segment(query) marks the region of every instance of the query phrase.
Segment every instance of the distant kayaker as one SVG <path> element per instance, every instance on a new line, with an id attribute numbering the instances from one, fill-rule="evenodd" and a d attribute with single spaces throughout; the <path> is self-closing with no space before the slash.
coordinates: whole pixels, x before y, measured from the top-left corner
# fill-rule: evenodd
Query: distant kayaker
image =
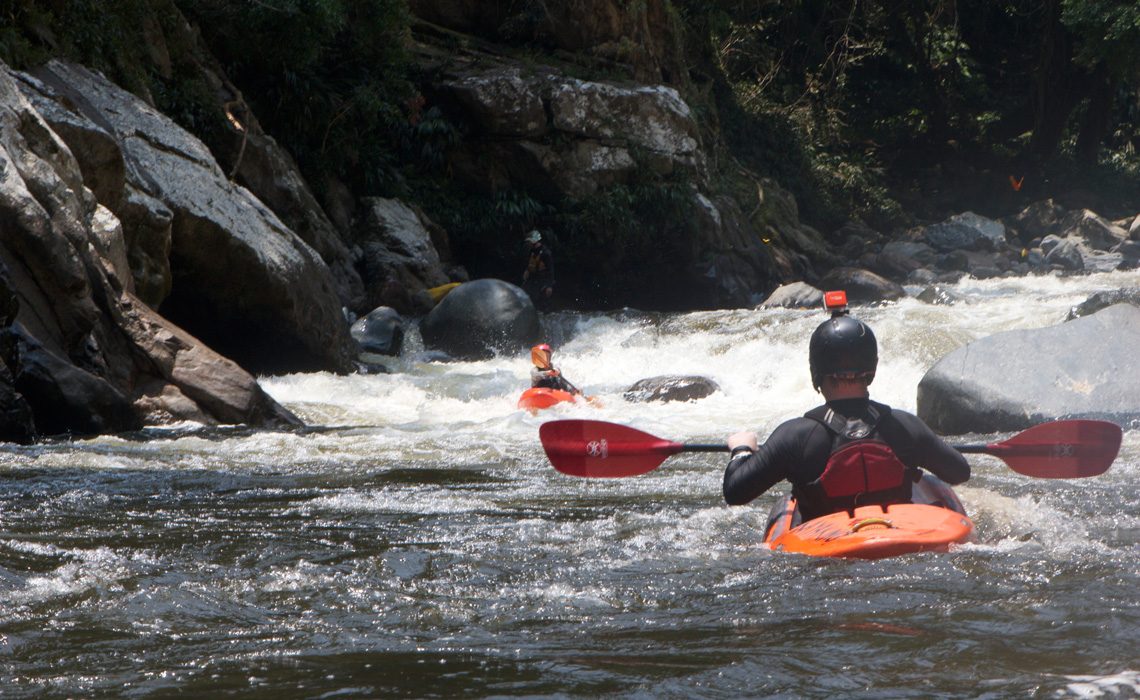
<path id="1" fill-rule="evenodd" d="M 544 308 L 549 302 L 553 294 L 554 280 L 554 270 L 551 252 L 543 243 L 542 234 L 537 230 L 532 230 L 525 241 L 531 245 L 526 267 L 523 273 L 524 288 L 528 293 L 537 307 Z"/>
<path id="2" fill-rule="evenodd" d="M 789 480 L 803 521 L 863 505 L 911 502 L 911 485 L 921 477 L 920 467 L 953 485 L 967 481 L 971 470 L 964 456 L 943 441 L 917 416 L 870 400 L 868 387 L 874 378 L 878 360 L 876 339 L 869 326 L 847 314 L 845 294 L 828 292 L 834 314 L 814 331 L 809 344 L 809 363 L 813 387 L 822 394 L 827 403 L 778 426 L 761 447 L 754 432 L 738 432 L 727 438 L 732 454 L 724 475 L 723 492 L 726 503 L 737 506 L 751 501 L 782 480 Z"/>
<path id="3" fill-rule="evenodd" d="M 532 388 L 544 388 L 565 391 L 577 395 L 582 394 L 580 390 L 562 376 L 560 371 L 553 366 L 552 361 L 553 350 L 549 344 L 540 344 L 531 348 L 531 358 L 534 366 L 531 371 Z"/>

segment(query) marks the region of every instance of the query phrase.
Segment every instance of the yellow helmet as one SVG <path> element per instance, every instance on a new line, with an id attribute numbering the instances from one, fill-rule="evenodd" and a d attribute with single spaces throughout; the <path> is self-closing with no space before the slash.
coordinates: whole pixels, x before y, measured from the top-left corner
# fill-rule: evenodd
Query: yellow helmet
<path id="1" fill-rule="evenodd" d="M 544 344 L 535 345 L 531 349 L 531 355 L 532 363 L 537 367 L 542 369 L 551 367 L 552 350 L 549 344 Z"/>

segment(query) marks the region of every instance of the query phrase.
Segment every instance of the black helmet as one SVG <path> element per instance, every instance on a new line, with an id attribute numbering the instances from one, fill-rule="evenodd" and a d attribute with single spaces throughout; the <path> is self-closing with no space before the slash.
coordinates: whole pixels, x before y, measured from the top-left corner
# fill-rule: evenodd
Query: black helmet
<path id="1" fill-rule="evenodd" d="M 844 314 L 837 314 L 817 327 L 810 339 L 809 350 L 809 362 L 813 387 L 818 390 L 825 376 L 843 375 L 867 377 L 868 383 L 873 379 L 877 365 L 877 341 L 869 326 L 859 320 Z"/>

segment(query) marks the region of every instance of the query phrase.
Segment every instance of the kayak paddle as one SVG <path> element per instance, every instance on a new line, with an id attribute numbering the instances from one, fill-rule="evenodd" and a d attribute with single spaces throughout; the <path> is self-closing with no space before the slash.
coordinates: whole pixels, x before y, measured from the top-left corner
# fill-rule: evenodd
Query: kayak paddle
<path id="1" fill-rule="evenodd" d="M 640 475 L 654 470 L 669 456 L 682 452 L 727 452 L 727 444 L 687 444 L 669 441 L 623 425 L 601 421 L 572 419 L 546 422 L 540 428 L 540 439 L 552 465 L 560 472 L 579 477 L 620 477 Z M 1016 473 L 1039 478 L 1079 478 L 1099 475 L 1107 470 L 1117 455 L 1122 439 L 1122 429 L 1114 423 L 1096 420 L 1064 420 L 1034 426 L 1003 442 L 980 445 L 954 445 L 959 452 L 988 454 L 1004 460 Z"/>
<path id="2" fill-rule="evenodd" d="M 1036 425 L 1003 442 L 980 445 L 955 445 L 954 448 L 963 453 L 981 453 L 999 457 L 1016 473 L 1037 478 L 1078 478 L 1096 476 L 1105 472 L 1116 458 L 1122 441 L 1122 428 L 1115 423 L 1099 420 L 1063 420 Z"/>
<path id="3" fill-rule="evenodd" d="M 671 442 L 623 425 L 601 421 L 569 419 L 552 421 L 542 424 L 539 431 L 541 442 L 552 465 L 562 473 L 583 477 L 620 477 L 640 475 L 653 470 L 668 457 L 679 452 L 716 452 L 729 451 L 726 444 L 705 445 Z"/>

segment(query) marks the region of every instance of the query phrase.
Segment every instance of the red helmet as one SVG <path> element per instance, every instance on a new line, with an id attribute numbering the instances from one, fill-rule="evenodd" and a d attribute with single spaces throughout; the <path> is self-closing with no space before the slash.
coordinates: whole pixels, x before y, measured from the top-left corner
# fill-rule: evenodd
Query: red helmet
<path id="1" fill-rule="evenodd" d="M 550 367 L 553 352 L 551 346 L 545 343 L 536 345 L 531 348 L 531 355 L 532 363 L 537 367 L 541 369 Z"/>

